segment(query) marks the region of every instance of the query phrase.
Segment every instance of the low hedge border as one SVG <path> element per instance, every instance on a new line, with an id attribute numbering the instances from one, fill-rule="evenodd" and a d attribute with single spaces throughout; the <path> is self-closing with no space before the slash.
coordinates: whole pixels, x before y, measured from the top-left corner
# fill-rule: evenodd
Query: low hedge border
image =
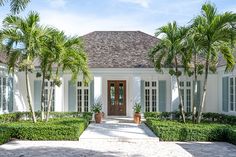
<path id="1" fill-rule="evenodd" d="M 30 121 L 24 121 L 9 123 L 1 124 L 0 127 L 0 144 L 2 144 L 6 142 L 11 138 L 15 138 L 25 140 L 78 140 L 83 131 L 85 130 L 88 125 L 88 121 L 86 119 L 82 118 L 57 118 L 55 119 L 50 119 L 50 121 L 46 123 L 45 122 L 41 122 L 33 123 Z"/>
<path id="2" fill-rule="evenodd" d="M 212 124 L 206 123 L 196 124 L 188 123 L 184 124 L 177 121 L 171 120 L 160 120 L 153 118 L 147 118 L 146 121 L 147 126 L 163 141 L 222 141 L 229 142 L 235 144 L 236 144 L 236 127 L 228 125 L 222 124 L 215 124 L 217 123 Z"/>
<path id="3" fill-rule="evenodd" d="M 14 112 L 16 113 L 2 114 L 0 116 L 0 123 L 17 122 L 23 120 L 28 120 L 32 117 L 30 112 Z M 57 118 L 74 117 L 79 117 L 84 118 L 89 121 L 92 119 L 92 113 L 90 112 L 82 112 L 84 113 L 76 112 L 50 112 L 50 118 Z M 41 112 L 35 112 L 36 118 L 39 119 L 40 119 Z"/>
<path id="4" fill-rule="evenodd" d="M 214 122 L 226 124 L 231 124 L 236 125 L 236 116 L 230 115 L 228 115 L 216 113 L 207 112 L 209 113 L 203 113 L 202 116 L 202 121 L 209 122 Z M 163 119 L 179 119 L 180 117 L 180 113 L 178 112 L 145 112 L 144 115 L 145 118 L 152 117 L 152 118 Z M 185 113 L 186 115 L 186 119 L 191 119 L 192 113 Z"/>

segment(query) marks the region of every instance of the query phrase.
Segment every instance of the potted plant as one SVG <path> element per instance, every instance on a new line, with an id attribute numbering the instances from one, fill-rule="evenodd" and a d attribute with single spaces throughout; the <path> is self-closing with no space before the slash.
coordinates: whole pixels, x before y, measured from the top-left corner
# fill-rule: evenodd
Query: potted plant
<path id="1" fill-rule="evenodd" d="M 102 108 L 102 104 L 98 103 L 95 104 L 91 106 L 91 110 L 95 115 L 94 114 L 95 120 L 96 123 L 101 123 L 102 117 L 102 111 L 101 113 Z"/>
<path id="2" fill-rule="evenodd" d="M 140 124 L 141 122 L 141 104 L 139 103 L 135 103 L 134 108 L 133 106 L 134 112 L 134 121 L 136 124 Z"/>

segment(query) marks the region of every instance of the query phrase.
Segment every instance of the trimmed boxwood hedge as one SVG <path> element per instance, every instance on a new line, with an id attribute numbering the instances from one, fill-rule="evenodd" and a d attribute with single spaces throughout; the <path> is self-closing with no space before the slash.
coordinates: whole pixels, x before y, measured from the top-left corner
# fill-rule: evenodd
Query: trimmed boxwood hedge
<path id="1" fill-rule="evenodd" d="M 207 112 L 202 114 L 202 121 L 207 122 L 214 122 L 226 124 L 232 124 L 236 125 L 236 116 L 230 115 L 228 115 L 216 113 Z M 179 119 L 180 117 L 180 113 L 178 112 L 145 112 L 144 115 L 145 118 L 152 117 L 152 118 L 163 119 Z M 185 113 L 186 119 L 191 119 L 192 113 Z"/>
<path id="2" fill-rule="evenodd" d="M 13 113 L 5 114 L 0 114 L 0 123 L 17 122 L 23 120 L 27 120 L 31 119 L 31 113 L 29 112 L 17 112 Z M 74 117 L 81 117 L 87 119 L 89 122 L 92 118 L 92 113 L 90 112 L 82 112 L 84 113 L 76 112 L 50 112 L 50 118 L 57 118 Z M 40 119 L 41 112 L 35 112 L 36 118 L 39 119 Z"/>
<path id="3" fill-rule="evenodd" d="M 30 121 L 22 121 L 10 123 L 5 123 L 0 125 L 0 132 L 2 132 L 2 137 L 4 137 L 0 142 L 0 144 L 3 143 L 7 142 L 10 138 L 15 138 L 25 140 L 78 140 L 83 131 L 85 130 L 88 125 L 88 121 L 84 118 L 57 118 L 55 119 L 50 119 L 50 121 L 46 123 L 47 122 L 41 122 L 33 123 Z"/>
<path id="4" fill-rule="evenodd" d="M 152 131 L 163 141 L 221 141 L 230 142 L 234 144 L 236 143 L 236 131 L 235 129 L 236 127 L 228 125 L 212 123 L 213 124 L 207 123 L 196 124 L 188 123 L 181 123 L 177 121 L 172 120 L 160 120 L 153 118 L 147 118 L 146 121 L 147 127 L 148 125 Z"/>
<path id="5" fill-rule="evenodd" d="M 1 128 L 0 126 L 0 145 L 7 142 L 11 139 L 12 130 L 8 128 Z"/>

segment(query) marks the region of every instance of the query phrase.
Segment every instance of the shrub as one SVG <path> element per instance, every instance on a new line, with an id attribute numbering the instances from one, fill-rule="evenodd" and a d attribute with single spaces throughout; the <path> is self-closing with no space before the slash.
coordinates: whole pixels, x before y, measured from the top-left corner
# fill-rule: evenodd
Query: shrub
<path id="1" fill-rule="evenodd" d="M 220 124 L 212 123 L 214 124 L 204 123 L 198 124 L 186 123 L 186 124 L 175 121 L 165 120 L 159 120 L 152 118 L 147 118 L 146 123 L 161 140 L 166 141 L 223 141 L 230 142 L 235 144 L 236 142 L 236 132 L 233 127 L 229 125 Z"/>
<path id="2" fill-rule="evenodd" d="M 230 115 L 221 114 L 217 113 L 213 113 L 207 112 L 209 113 L 203 113 L 202 116 L 202 121 L 213 122 L 221 123 L 226 124 L 236 125 L 236 116 Z M 152 117 L 150 118 L 167 119 L 179 119 L 180 117 L 180 113 L 178 112 L 145 112 L 144 115 L 145 118 Z M 192 113 L 188 113 L 190 112 L 186 113 L 185 112 L 186 119 L 188 119 L 190 120 L 192 116 Z"/>
<path id="3" fill-rule="evenodd" d="M 21 120 L 28 120 L 32 117 L 30 112 L 16 112 L 14 113 L 4 114 L 0 115 L 0 123 L 17 122 Z M 50 112 L 50 118 L 57 118 L 74 117 L 81 117 L 87 119 L 89 121 L 90 121 L 92 117 L 92 113 L 90 112 L 82 112 L 84 113 L 76 112 Z M 40 112 L 35 112 L 37 120 L 38 119 L 40 119 Z"/>
<path id="4" fill-rule="evenodd" d="M 5 143 L 9 141 L 11 139 L 11 135 L 12 133 L 11 129 L 5 128 L 3 127 L 2 129 L 0 126 L 0 145 Z"/>
<path id="5" fill-rule="evenodd" d="M 48 122 L 47 123 L 43 122 L 32 123 L 31 121 L 23 121 L 11 123 L 7 123 L 0 125 L 0 129 L 1 128 L 5 130 L 11 130 L 11 137 L 19 139 L 28 140 L 78 140 L 80 135 L 84 131 L 88 124 L 87 120 L 86 119 L 78 118 L 61 118 L 59 119 L 52 119 Z"/>

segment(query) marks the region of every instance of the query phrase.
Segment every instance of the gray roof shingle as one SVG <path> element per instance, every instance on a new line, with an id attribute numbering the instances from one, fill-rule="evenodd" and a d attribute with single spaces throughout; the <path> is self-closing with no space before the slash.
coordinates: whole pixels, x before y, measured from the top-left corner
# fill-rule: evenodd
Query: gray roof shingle
<path id="1" fill-rule="evenodd" d="M 153 36 L 147 34 L 140 31 L 96 31 L 90 33 L 83 36 L 82 37 L 84 43 L 85 49 L 88 55 L 89 63 L 89 68 L 150 68 L 154 67 L 148 58 L 148 52 L 154 45 L 158 43 L 159 39 Z"/>

